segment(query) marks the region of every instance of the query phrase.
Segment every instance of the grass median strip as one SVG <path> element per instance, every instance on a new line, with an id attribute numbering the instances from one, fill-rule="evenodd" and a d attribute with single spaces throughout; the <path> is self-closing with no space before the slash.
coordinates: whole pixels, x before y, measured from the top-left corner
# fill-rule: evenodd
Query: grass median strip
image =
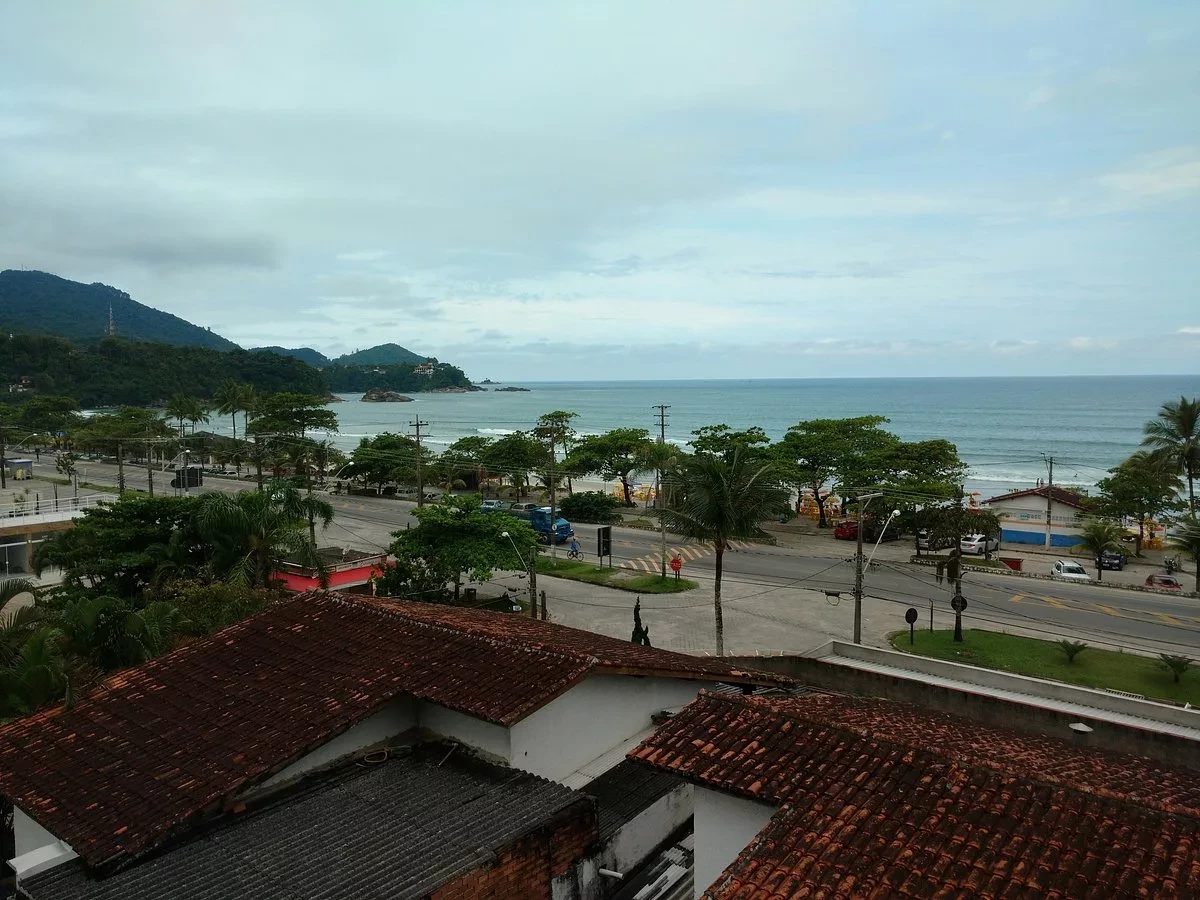
<path id="1" fill-rule="evenodd" d="M 601 567 L 589 563 L 571 560 L 556 559 L 540 556 L 537 561 L 538 574 L 553 576 L 627 591 L 650 594 L 659 594 L 677 593 L 694 589 L 699 586 L 697 582 L 688 579 L 669 576 L 665 579 L 656 574 L 638 574 L 626 569 Z"/>
<path id="2" fill-rule="evenodd" d="M 1181 675 L 1179 683 L 1175 683 L 1173 674 L 1161 659 L 1088 647 L 1078 653 L 1073 662 L 1068 662 L 1066 653 L 1058 643 L 985 630 L 969 629 L 964 631 L 964 643 L 954 644 L 952 630 L 916 630 L 915 644 L 910 646 L 908 631 L 899 632 L 890 637 L 893 648 L 902 652 L 1093 688 L 1117 690 L 1143 695 L 1148 699 L 1200 705 L 1200 668 L 1190 668 Z M 1196 664 L 1200 667 L 1200 654 L 1195 654 Z"/>

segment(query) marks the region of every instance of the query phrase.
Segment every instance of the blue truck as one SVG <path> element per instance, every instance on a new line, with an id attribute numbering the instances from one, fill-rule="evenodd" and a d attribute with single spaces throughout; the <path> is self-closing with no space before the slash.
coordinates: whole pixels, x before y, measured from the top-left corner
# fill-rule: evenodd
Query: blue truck
<path id="1" fill-rule="evenodd" d="M 555 517 L 553 529 L 550 523 L 550 507 L 530 508 L 521 506 L 508 510 L 510 514 L 529 522 L 537 533 L 541 542 L 549 544 L 552 533 L 555 544 L 562 544 L 570 540 L 575 535 L 571 523 L 561 517 Z"/>

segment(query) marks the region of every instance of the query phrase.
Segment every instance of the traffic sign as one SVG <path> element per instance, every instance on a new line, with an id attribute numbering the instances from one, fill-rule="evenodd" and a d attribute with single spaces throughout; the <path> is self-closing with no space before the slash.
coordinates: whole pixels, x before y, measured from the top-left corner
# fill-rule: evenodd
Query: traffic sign
<path id="1" fill-rule="evenodd" d="M 957 613 L 962 613 L 967 607 L 967 600 L 960 594 L 953 596 L 951 603 L 951 608 Z"/>
<path id="2" fill-rule="evenodd" d="M 673 571 L 678 574 L 681 569 L 682 563 L 682 559 L 678 556 L 674 556 L 670 562 L 670 566 Z"/>

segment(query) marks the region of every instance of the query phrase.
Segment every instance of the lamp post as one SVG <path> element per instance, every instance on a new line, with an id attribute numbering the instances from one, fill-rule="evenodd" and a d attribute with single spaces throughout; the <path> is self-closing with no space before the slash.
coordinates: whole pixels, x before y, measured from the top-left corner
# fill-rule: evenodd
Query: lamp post
<path id="1" fill-rule="evenodd" d="M 501 536 L 508 539 L 520 561 L 528 573 L 529 581 L 530 616 L 536 619 L 538 615 L 538 609 L 536 587 L 536 550 L 534 558 L 528 564 L 508 531 L 502 531 Z"/>

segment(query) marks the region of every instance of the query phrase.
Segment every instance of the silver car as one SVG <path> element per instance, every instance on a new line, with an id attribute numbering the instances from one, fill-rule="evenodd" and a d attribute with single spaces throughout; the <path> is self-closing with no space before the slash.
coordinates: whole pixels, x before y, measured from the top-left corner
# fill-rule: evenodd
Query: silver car
<path id="1" fill-rule="evenodd" d="M 967 554 L 982 555 L 989 551 L 999 550 L 1000 542 L 998 537 L 988 537 L 979 533 L 964 536 L 960 542 L 960 553 Z"/>
<path id="2" fill-rule="evenodd" d="M 1090 581 L 1090 578 L 1086 570 L 1077 562 L 1066 560 L 1058 560 L 1053 565 L 1051 571 L 1052 577 L 1066 580 L 1079 581 Z"/>

